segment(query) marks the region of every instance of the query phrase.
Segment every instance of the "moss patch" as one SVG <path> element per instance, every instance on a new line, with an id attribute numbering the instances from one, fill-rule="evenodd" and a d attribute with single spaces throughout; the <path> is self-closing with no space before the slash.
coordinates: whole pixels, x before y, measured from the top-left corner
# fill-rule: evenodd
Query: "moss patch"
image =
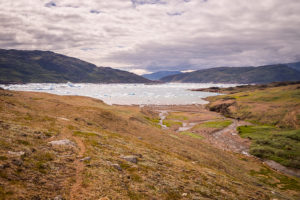
<path id="1" fill-rule="evenodd" d="M 178 126 L 182 126 L 182 122 L 175 121 L 171 120 L 163 120 L 163 125 L 168 126 L 166 127 Z"/>
<path id="2" fill-rule="evenodd" d="M 193 138 L 200 139 L 204 139 L 204 137 L 191 132 L 180 132 L 180 134 L 189 136 Z"/>
<path id="3" fill-rule="evenodd" d="M 300 168 L 300 130 L 284 130 L 277 128 L 273 126 L 268 126 L 242 126 L 238 127 L 239 134 L 244 138 L 248 138 L 253 141 L 250 148 L 250 153 L 258 157 L 273 160 L 285 166 L 289 167 Z"/>
<path id="4" fill-rule="evenodd" d="M 212 128 L 216 128 L 220 129 L 225 128 L 232 124 L 232 121 L 228 120 L 225 120 L 221 121 L 212 121 L 203 123 L 198 126 L 199 127 Z"/>

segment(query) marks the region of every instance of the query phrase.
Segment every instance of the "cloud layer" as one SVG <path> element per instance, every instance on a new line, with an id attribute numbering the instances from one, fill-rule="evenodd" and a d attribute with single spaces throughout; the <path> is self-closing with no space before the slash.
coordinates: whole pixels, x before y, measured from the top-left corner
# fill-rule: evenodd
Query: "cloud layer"
<path id="1" fill-rule="evenodd" d="M 109 66 L 141 73 L 148 71 L 169 70 L 194 70 L 204 68 L 222 66 L 255 66 L 265 64 L 300 61 L 300 1 L 290 0 L 267 0 L 261 1 L 231 0 L 114 0 L 106 1 L 88 0 L 84 1 L 78 0 L 33 0 L 29 1 L 19 0 L 0 2 L 0 48 L 29 49 L 49 50 L 75 57 L 92 62 L 100 66 Z"/>

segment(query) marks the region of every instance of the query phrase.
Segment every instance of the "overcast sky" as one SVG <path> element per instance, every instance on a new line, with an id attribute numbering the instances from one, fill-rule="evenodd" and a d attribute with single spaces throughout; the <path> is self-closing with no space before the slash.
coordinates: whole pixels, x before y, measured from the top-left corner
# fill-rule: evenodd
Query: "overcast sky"
<path id="1" fill-rule="evenodd" d="M 109 66 L 126 70 L 141 74 L 142 73 L 163 70 L 194 70 L 211 67 L 226 66 L 254 66 L 277 63 L 300 61 L 300 0 L 157 0 L 55 0 L 51 1 L 37 0 L 0 0 L 0 48 L 8 49 L 49 50 L 82 59 L 93 63 L 99 66 Z"/>

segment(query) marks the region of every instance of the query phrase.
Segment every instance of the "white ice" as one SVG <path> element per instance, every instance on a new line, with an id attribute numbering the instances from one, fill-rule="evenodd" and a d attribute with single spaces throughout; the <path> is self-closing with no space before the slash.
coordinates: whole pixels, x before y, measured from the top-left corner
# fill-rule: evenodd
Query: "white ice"
<path id="1" fill-rule="evenodd" d="M 31 84 L 9 85 L 0 85 L 2 88 L 11 90 L 22 91 L 33 91 L 44 92 L 61 95 L 75 95 L 92 97 L 103 100 L 106 104 L 133 105 L 147 105 L 151 104 L 156 105 L 174 105 L 197 104 L 203 104 L 208 103 L 202 99 L 209 96 L 219 95 L 215 93 L 190 91 L 189 89 L 205 88 L 212 87 L 228 87 L 237 86 L 234 84 L 213 84 L 209 83 L 205 84 L 195 83 L 173 83 L 152 85 L 142 84 L 100 84 L 78 83 L 52 84 L 50 83 L 33 83 Z"/>

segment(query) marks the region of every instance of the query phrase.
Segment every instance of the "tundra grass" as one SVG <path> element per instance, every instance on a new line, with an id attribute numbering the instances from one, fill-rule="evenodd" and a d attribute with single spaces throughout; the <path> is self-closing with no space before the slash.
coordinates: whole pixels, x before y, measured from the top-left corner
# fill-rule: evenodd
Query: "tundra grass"
<path id="1" fill-rule="evenodd" d="M 252 143 L 250 149 L 251 154 L 261 158 L 273 160 L 285 166 L 290 167 L 296 168 L 300 169 L 300 130 L 284 130 L 271 126 L 263 125 L 265 126 L 257 126 L 242 126 L 238 127 L 239 134 L 244 138 L 248 138 L 252 140 Z"/>
<path id="2" fill-rule="evenodd" d="M 171 120 L 163 120 L 163 125 L 168 126 L 166 127 L 178 126 L 182 126 L 183 125 L 182 122 L 175 121 Z"/>
<path id="3" fill-rule="evenodd" d="M 189 136 L 193 138 L 199 139 L 203 139 L 203 137 L 194 133 L 190 132 L 180 132 L 180 134 Z"/>
<path id="4" fill-rule="evenodd" d="M 220 129 L 225 128 L 232 124 L 232 121 L 230 120 L 225 120 L 221 121 L 212 121 L 203 123 L 199 125 L 199 127 L 212 128 L 216 128 Z"/>
<path id="5" fill-rule="evenodd" d="M 176 120 L 185 121 L 189 119 L 189 117 L 187 117 L 184 113 L 178 112 L 171 112 L 167 117 L 167 119 L 171 119 Z"/>

